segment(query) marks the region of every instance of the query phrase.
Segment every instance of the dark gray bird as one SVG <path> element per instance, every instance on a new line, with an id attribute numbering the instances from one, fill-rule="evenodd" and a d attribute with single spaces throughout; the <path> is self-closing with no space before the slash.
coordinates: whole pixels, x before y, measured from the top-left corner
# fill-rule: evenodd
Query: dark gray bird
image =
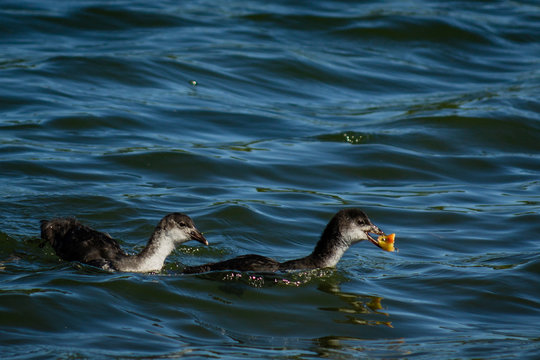
<path id="1" fill-rule="evenodd" d="M 126 254 L 120 247 L 118 242 L 105 233 L 97 231 L 71 218 L 61 218 L 41 221 L 41 237 L 43 241 L 42 245 L 49 243 L 61 259 L 68 261 L 76 261 L 110 270 L 129 272 L 153 272 L 161 270 L 168 255 L 174 250 L 175 246 L 190 240 L 196 240 L 208 246 L 207 241 L 202 234 L 195 226 L 191 218 L 183 213 L 172 213 L 165 216 L 157 225 L 146 246 L 139 254 L 131 255 Z"/>
<path id="2" fill-rule="evenodd" d="M 254 254 L 244 255 L 228 260 L 196 266 L 189 266 L 183 269 L 183 273 L 190 274 L 221 270 L 230 270 L 264 272 L 272 272 L 290 270 L 335 267 L 347 249 L 352 245 L 363 240 L 368 240 L 380 248 L 379 240 L 374 239 L 369 233 L 386 236 L 383 232 L 371 222 L 365 212 L 359 209 L 352 208 L 339 211 L 329 222 L 323 232 L 313 252 L 305 257 L 280 263 L 274 259 Z"/>

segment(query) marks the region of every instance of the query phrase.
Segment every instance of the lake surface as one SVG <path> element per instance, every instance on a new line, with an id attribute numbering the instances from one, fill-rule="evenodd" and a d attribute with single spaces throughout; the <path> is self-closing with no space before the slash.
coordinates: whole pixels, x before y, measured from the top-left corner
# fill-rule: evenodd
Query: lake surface
<path id="1" fill-rule="evenodd" d="M 540 347 L 540 7 L 537 1 L 434 2 L 430 1 L 183 1 L 5 1 L 0 6 L 0 353 L 4 359 L 148 359 L 156 358 L 293 359 L 413 358 L 418 359 L 539 359 Z M 177 248 L 159 274 L 110 273 L 88 266 L 60 261 L 50 247 L 39 248 L 39 220 L 68 215 L 114 236 L 130 253 L 141 250 L 160 217 L 175 210 L 189 214 L 211 244 L 207 247 L 192 241 Z M 230 272 L 181 276 L 183 264 L 196 265 L 252 252 L 286 261 L 309 254 L 332 214 L 346 207 L 361 207 L 383 231 L 396 234 L 397 253 L 386 253 L 365 241 L 350 248 L 336 268 L 270 275 Z"/>

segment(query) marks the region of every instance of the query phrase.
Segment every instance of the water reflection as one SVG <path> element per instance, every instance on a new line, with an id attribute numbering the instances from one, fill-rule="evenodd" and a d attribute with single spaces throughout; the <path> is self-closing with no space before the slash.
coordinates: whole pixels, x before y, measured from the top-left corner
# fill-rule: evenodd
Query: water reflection
<path id="1" fill-rule="evenodd" d="M 254 288 L 265 289 L 280 287 L 308 287 L 315 284 L 318 291 L 334 296 L 340 300 L 342 304 L 330 306 L 322 306 L 318 303 L 305 304 L 308 306 L 314 306 L 319 310 L 337 313 L 344 316 L 332 320 L 336 323 L 369 326 L 381 326 L 393 328 L 389 312 L 385 309 L 382 296 L 368 295 L 342 291 L 340 285 L 348 280 L 342 274 L 334 269 L 315 269 L 313 270 L 286 273 L 266 274 L 230 271 L 222 272 L 212 272 L 204 274 L 198 274 L 197 277 L 220 282 L 218 289 L 224 294 L 234 299 L 241 299 L 248 292 Z M 223 299 L 214 293 L 213 298 L 221 302 L 230 304 L 231 300 Z"/>
<path id="2" fill-rule="evenodd" d="M 343 320 L 335 320 L 339 323 L 346 323 L 362 325 L 375 326 L 384 325 L 393 328 L 391 321 L 380 320 L 380 316 L 390 317 L 389 313 L 383 311 L 382 297 L 369 295 L 363 295 L 341 291 L 339 284 L 323 282 L 318 286 L 318 290 L 337 296 L 345 305 L 337 307 L 321 307 L 322 310 L 337 312 L 347 314 Z"/>
<path id="3" fill-rule="evenodd" d="M 410 351 L 404 348 L 404 340 L 399 339 L 393 340 L 386 340 L 371 341 L 349 337 L 337 336 L 328 336 L 319 338 L 313 339 L 313 350 L 320 358 L 335 358 L 339 355 L 350 354 L 353 352 L 355 357 L 359 357 L 360 353 L 370 357 L 375 356 L 379 358 L 392 358 L 412 355 Z"/>
<path id="4" fill-rule="evenodd" d="M 179 276 L 175 282 L 180 280 L 196 282 L 211 300 L 198 315 L 196 321 L 198 325 L 220 336 L 224 336 L 238 344 L 261 349 L 271 349 L 287 356 L 297 356 L 298 352 L 288 353 L 291 348 L 304 348 L 312 356 L 334 358 L 357 356 L 359 351 L 366 354 L 372 351 L 374 341 L 381 343 L 375 346 L 383 354 L 390 356 L 406 356 L 406 350 L 400 347 L 401 341 L 392 339 L 395 335 L 393 328 L 391 312 L 385 305 L 385 300 L 380 296 L 369 294 L 362 294 L 342 290 L 350 281 L 343 272 L 332 269 L 318 269 L 309 271 L 269 274 L 244 273 L 228 271 L 184 276 Z M 373 340 L 381 338 L 390 338 L 391 340 Z M 205 298 L 201 293 L 198 298 Z M 207 284 L 200 285 L 201 280 Z"/>

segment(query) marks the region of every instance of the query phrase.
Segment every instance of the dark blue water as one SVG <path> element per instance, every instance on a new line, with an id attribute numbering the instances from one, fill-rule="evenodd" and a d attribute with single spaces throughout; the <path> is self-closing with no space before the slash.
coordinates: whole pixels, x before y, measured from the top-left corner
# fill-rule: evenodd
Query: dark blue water
<path id="1" fill-rule="evenodd" d="M 0 14 L 0 352 L 5 359 L 70 358 L 242 358 L 353 359 L 359 358 L 540 359 L 540 53 L 540 6 L 536 1 L 432 2 L 272 1 L 85 1 L 72 2 L 50 1 L 1 1 Z M 39 248 L 39 220 L 68 215 L 114 236 L 130 252 L 141 250 L 159 218 L 175 210 L 189 214 L 210 242 L 209 248 L 188 242 L 172 254 L 160 274 L 111 273 L 59 260 L 50 247 Z M 182 264 L 196 265 L 252 252 L 286 261 L 309 254 L 331 215 L 345 207 L 361 207 L 382 230 L 395 233 L 399 253 L 386 253 L 366 242 L 351 247 L 336 268 L 273 275 L 227 272 L 181 276 Z"/>

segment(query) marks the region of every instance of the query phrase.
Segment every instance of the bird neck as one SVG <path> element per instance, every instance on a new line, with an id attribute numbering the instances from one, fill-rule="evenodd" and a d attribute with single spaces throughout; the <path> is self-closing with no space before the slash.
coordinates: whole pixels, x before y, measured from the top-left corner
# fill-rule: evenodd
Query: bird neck
<path id="1" fill-rule="evenodd" d="M 138 254 L 134 255 L 130 255 L 118 261 L 118 263 L 114 265 L 119 271 L 136 272 L 145 272 L 160 271 L 164 264 L 166 257 L 174 250 L 175 245 L 166 232 L 162 230 L 156 230 L 149 240 L 145 248 Z"/>
<path id="2" fill-rule="evenodd" d="M 317 266 L 322 268 L 327 267 L 335 267 L 345 253 L 349 246 L 346 241 L 340 236 L 328 239 L 323 236 L 319 241 L 316 246 L 313 252 L 308 256 L 312 258 L 312 261 L 319 265 Z"/>
<path id="3" fill-rule="evenodd" d="M 324 232 L 312 253 L 305 257 L 281 263 L 279 268 L 282 270 L 320 268 L 335 267 L 349 246 L 346 240 L 342 238 L 340 234 L 336 233 L 332 234 L 334 237 L 328 237 L 330 233 Z"/>
<path id="4" fill-rule="evenodd" d="M 313 261 L 319 265 L 318 267 L 335 267 L 345 252 L 349 248 L 350 243 L 341 233 L 338 220 L 335 216 L 327 225 L 324 230 L 312 253 L 308 256 L 313 259 Z"/>

